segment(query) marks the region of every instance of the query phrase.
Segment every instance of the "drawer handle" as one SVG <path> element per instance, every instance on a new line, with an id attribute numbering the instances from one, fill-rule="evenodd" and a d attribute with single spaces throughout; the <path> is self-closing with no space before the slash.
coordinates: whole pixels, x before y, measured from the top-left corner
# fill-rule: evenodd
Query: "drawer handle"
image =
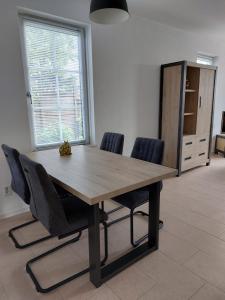
<path id="1" fill-rule="evenodd" d="M 191 156 L 187 157 L 184 159 L 186 161 L 191 159 L 193 157 Z"/>
<path id="2" fill-rule="evenodd" d="M 205 152 L 201 153 L 200 152 L 199 156 L 202 156 L 206 154 Z"/>
<path id="3" fill-rule="evenodd" d="M 205 142 L 206 141 L 205 137 L 204 139 L 200 139 L 200 142 Z"/>
<path id="4" fill-rule="evenodd" d="M 190 142 L 186 142 L 188 143 L 185 143 L 185 145 L 192 145 L 194 143 Z"/>

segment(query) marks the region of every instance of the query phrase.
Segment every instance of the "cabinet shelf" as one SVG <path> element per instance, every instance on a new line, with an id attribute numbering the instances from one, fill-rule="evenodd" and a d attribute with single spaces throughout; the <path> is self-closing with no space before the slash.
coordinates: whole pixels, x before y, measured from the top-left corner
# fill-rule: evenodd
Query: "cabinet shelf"
<path id="1" fill-rule="evenodd" d="M 193 89 L 186 89 L 185 92 L 188 93 L 195 93 L 197 91 Z"/>
<path id="2" fill-rule="evenodd" d="M 183 134 L 183 138 L 184 137 L 188 138 L 187 137 L 193 138 L 197 136 L 196 135 L 190 134 Z"/>
<path id="3" fill-rule="evenodd" d="M 194 114 L 194 112 L 190 112 L 188 113 L 184 113 L 184 116 L 193 116 Z"/>

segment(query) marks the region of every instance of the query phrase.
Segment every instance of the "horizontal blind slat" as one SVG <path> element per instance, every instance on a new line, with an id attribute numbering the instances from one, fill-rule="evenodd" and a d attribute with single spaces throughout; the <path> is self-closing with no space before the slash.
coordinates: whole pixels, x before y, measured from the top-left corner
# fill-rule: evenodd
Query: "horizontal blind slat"
<path id="1" fill-rule="evenodd" d="M 82 86 L 83 79 L 81 70 L 82 64 L 80 49 L 81 39 L 81 32 L 74 32 L 58 27 L 26 20 L 24 22 L 25 41 L 30 87 L 32 98 L 32 108 L 34 132 L 36 145 L 48 145 L 61 142 L 65 140 L 72 142 L 77 142 L 85 140 L 84 115 L 83 109 L 84 105 L 82 97 L 83 93 Z"/>

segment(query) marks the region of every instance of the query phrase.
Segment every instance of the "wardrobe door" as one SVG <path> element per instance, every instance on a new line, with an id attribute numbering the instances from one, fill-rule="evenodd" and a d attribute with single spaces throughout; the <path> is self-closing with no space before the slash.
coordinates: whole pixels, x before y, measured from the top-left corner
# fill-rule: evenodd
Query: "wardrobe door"
<path id="1" fill-rule="evenodd" d="M 208 138 L 210 133 L 211 123 L 211 119 L 213 104 L 214 82 L 215 74 L 215 70 L 205 69 L 201 69 L 200 71 L 200 75 L 199 96 L 199 100 L 197 124 L 197 136 L 203 138 Z"/>
<path id="2" fill-rule="evenodd" d="M 162 108 L 161 106 L 162 114 L 161 139 L 165 141 L 164 158 L 163 165 L 173 168 L 177 168 L 177 158 L 179 139 L 178 135 L 179 133 L 179 129 L 180 103 L 181 87 L 182 69 L 182 65 L 176 65 L 163 68 L 163 72 L 162 77 L 163 81 L 162 98 Z"/>

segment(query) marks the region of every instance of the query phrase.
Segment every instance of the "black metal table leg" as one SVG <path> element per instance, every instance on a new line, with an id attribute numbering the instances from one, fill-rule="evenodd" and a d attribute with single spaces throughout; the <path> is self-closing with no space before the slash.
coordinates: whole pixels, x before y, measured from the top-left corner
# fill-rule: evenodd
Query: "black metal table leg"
<path id="1" fill-rule="evenodd" d="M 99 205 L 95 205 L 91 207 L 92 212 L 91 212 L 89 220 L 89 253 L 90 275 L 90 280 L 96 287 L 100 287 L 104 283 L 117 274 L 136 262 L 154 251 L 158 249 L 159 243 L 159 222 L 160 200 L 160 183 L 155 183 L 149 187 L 150 199 L 149 203 L 148 230 L 148 241 L 133 249 L 129 252 L 123 255 L 119 258 L 110 263 L 105 266 L 101 266 L 100 255 L 100 247 L 99 224 Z"/>
<path id="2" fill-rule="evenodd" d="M 148 241 L 134 248 L 129 252 L 107 265 L 101 269 L 101 279 L 102 283 L 105 282 L 134 263 L 158 249 L 159 233 L 159 219 L 160 197 L 160 183 L 155 183 L 149 187 L 149 191 L 151 195 L 149 203 L 149 214 L 148 237 Z"/>
<path id="3" fill-rule="evenodd" d="M 100 247 L 100 237 L 99 222 L 100 218 L 99 205 L 97 204 L 92 206 L 91 207 L 91 211 L 89 219 L 89 230 L 88 228 L 89 234 L 89 255 L 90 275 L 90 280 L 96 287 L 100 287 L 102 283 L 101 278 L 101 268 Z"/>
<path id="4" fill-rule="evenodd" d="M 161 187 L 160 186 L 160 182 L 159 182 L 157 183 L 156 183 L 150 187 L 149 204 L 149 213 L 148 232 L 149 236 L 148 237 L 148 242 L 150 247 L 155 246 L 157 250 L 159 246 L 159 225 L 160 205 L 160 191 Z"/>

